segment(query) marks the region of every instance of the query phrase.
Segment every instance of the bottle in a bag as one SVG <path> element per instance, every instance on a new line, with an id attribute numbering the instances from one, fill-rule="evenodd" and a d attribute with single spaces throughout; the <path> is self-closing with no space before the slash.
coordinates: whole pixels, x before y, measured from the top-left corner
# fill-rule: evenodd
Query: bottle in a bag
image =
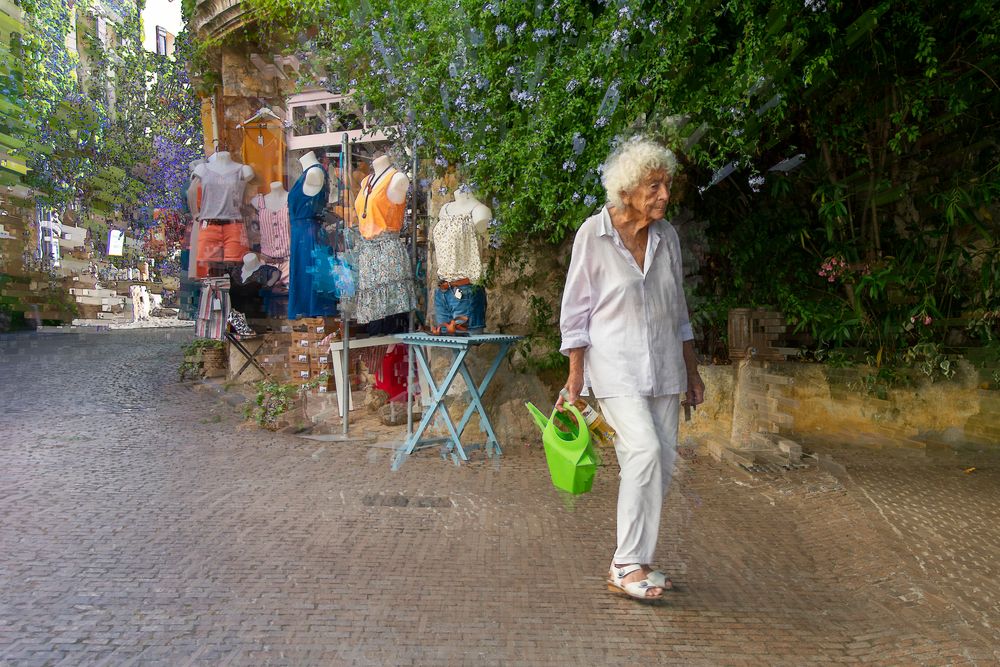
<path id="1" fill-rule="evenodd" d="M 616 434 L 613 428 L 607 422 L 602 415 L 599 410 L 593 407 L 581 398 L 579 398 L 573 404 L 582 414 L 589 430 L 594 438 L 595 444 L 601 447 L 613 447 Z M 569 402 L 569 393 L 564 387 L 560 392 L 565 402 Z"/>

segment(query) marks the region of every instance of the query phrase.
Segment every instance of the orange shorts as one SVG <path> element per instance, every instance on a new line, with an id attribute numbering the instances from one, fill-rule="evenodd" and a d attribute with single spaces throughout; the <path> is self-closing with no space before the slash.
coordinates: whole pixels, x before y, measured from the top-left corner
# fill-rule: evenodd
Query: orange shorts
<path id="1" fill-rule="evenodd" d="M 210 222 L 199 229 L 197 254 L 198 270 L 199 277 L 207 276 L 208 263 L 215 262 L 242 262 L 244 255 L 249 252 L 248 241 L 244 223 L 240 220 L 219 224 Z"/>

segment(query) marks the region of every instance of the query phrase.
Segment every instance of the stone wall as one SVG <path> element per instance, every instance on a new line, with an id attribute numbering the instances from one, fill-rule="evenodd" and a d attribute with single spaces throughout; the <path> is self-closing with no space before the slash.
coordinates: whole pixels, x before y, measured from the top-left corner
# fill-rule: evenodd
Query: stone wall
<path id="1" fill-rule="evenodd" d="M 889 445 L 920 447 L 930 444 L 961 444 L 1000 445 L 1000 391 L 995 387 L 985 390 L 980 372 L 966 365 L 954 380 L 918 383 L 914 386 L 888 389 L 885 399 L 880 399 L 865 392 L 860 385 L 862 377 L 871 371 L 867 369 L 835 369 L 823 365 L 791 362 L 767 363 L 768 373 L 791 380 L 788 396 L 794 401 L 784 408 L 794 420 L 786 434 L 806 438 L 810 436 L 856 438 L 880 440 Z M 728 441 L 732 430 L 733 399 L 737 371 L 735 365 L 702 365 L 702 374 L 707 386 L 707 403 L 694 411 L 691 422 L 681 424 L 681 439 Z"/>

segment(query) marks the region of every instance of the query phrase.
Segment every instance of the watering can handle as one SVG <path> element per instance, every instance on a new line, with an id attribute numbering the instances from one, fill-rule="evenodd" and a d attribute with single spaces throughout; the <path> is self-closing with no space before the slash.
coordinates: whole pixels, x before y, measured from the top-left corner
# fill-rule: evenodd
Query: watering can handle
<path id="1" fill-rule="evenodd" d="M 572 403 L 566 402 L 563 405 L 573 416 L 577 423 L 578 429 L 577 437 L 575 443 L 589 442 L 589 433 L 588 426 L 581 412 Z M 555 407 L 549 420 L 551 422 L 556 413 Z"/>

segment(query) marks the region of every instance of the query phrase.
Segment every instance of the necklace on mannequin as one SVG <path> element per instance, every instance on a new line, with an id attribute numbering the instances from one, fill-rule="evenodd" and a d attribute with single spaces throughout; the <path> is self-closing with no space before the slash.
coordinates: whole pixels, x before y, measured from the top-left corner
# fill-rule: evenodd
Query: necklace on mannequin
<path id="1" fill-rule="evenodd" d="M 373 179 L 365 186 L 365 201 L 362 215 L 362 219 L 366 219 L 369 197 L 378 181 L 393 167 L 389 165 L 376 177 Z"/>

